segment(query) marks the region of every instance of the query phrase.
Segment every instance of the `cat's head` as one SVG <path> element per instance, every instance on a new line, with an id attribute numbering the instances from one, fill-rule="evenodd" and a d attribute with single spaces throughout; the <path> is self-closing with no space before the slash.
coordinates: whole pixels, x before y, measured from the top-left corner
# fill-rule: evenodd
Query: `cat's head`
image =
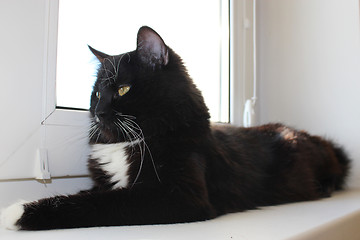
<path id="1" fill-rule="evenodd" d="M 132 141 L 146 137 L 164 134 L 174 131 L 195 131 L 190 128 L 208 128 L 209 115 L 201 94 L 197 89 L 188 75 L 180 57 L 169 48 L 155 31 L 148 27 L 141 27 L 138 32 L 137 39 L 137 47 L 135 51 L 113 56 L 108 55 L 89 47 L 92 52 L 100 62 L 96 81 L 93 88 L 90 110 L 92 121 L 92 126 L 90 130 L 90 143 L 113 143 L 127 141 Z"/>

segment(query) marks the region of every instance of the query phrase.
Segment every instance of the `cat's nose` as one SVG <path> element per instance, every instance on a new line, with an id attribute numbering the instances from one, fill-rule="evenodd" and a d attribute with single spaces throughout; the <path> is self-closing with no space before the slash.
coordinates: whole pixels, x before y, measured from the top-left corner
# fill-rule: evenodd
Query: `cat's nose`
<path id="1" fill-rule="evenodd" d="M 95 117 L 95 121 L 97 122 L 104 121 L 102 120 L 106 119 L 107 115 L 105 111 L 98 111 L 100 112 L 96 112 Z"/>
<path id="2" fill-rule="evenodd" d="M 95 116 L 94 119 L 96 123 L 99 123 L 100 121 L 99 117 L 97 116 Z"/>
<path id="3" fill-rule="evenodd" d="M 108 99 L 104 97 L 105 98 L 101 98 L 97 104 L 95 110 L 95 121 L 100 122 L 104 120 L 105 120 L 110 117 L 111 107 L 111 99 Z"/>

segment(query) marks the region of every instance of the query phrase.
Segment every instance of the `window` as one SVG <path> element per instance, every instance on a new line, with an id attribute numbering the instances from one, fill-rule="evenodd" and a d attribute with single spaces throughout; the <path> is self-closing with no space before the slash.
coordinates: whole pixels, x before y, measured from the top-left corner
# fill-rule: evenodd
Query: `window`
<path id="1" fill-rule="evenodd" d="M 191 76 L 202 92 L 212 117 L 212 121 L 229 121 L 229 28 L 228 0 L 180 0 L 176 1 L 160 0 L 96 0 L 92 1 L 86 0 L 60 0 L 59 5 L 57 66 L 57 106 L 71 108 L 89 109 L 89 98 L 95 78 L 98 62 L 87 47 L 88 44 L 98 50 L 114 55 L 134 50 L 136 46 L 136 34 L 139 27 L 146 25 L 150 26 L 162 36 L 166 44 L 176 51 L 183 59 Z"/>
<path id="2" fill-rule="evenodd" d="M 230 117 L 230 122 L 241 125 L 245 80 L 250 78 L 252 51 L 247 51 L 250 34 L 249 28 L 244 28 L 244 17 L 246 12 L 245 1 L 221 0 L 191 0 L 171 1 L 162 0 L 142 1 L 127 1 L 128 10 L 115 11 L 116 7 L 109 7 L 110 2 L 122 4 L 126 1 L 96 0 L 47 0 L 37 4 L 18 5 L 13 1 L 4 2 L 4 18 L 12 20 L 0 22 L 8 34 L 0 41 L 5 46 L 3 68 L 3 99 L 0 103 L 4 116 L 12 116 L 4 118 L 2 133 L 7 137 L 0 141 L 3 148 L 3 156 L 0 160 L 0 179 L 26 179 L 35 178 L 42 179 L 69 176 L 73 177 L 87 175 L 86 163 L 88 154 L 87 136 L 89 118 L 87 109 L 97 63 L 87 48 L 87 44 L 107 53 L 116 54 L 135 49 L 136 33 L 140 26 L 149 25 L 162 35 L 166 43 L 183 57 L 193 78 L 198 86 L 203 92 L 207 105 L 211 108 L 212 120 L 228 122 Z M 141 20 L 130 16 L 110 21 L 118 23 L 118 31 L 112 36 L 112 29 L 104 31 L 104 27 L 100 23 L 102 19 L 100 13 L 105 12 L 112 16 L 118 13 L 135 11 L 139 16 L 140 10 L 133 10 L 138 6 L 147 9 L 162 9 L 159 13 L 163 18 L 157 19 L 149 16 Z M 67 6 L 70 12 L 65 14 L 78 16 L 69 27 L 65 25 L 62 9 Z M 96 8 L 96 12 L 92 14 L 85 13 L 91 4 L 95 6 L 96 2 L 101 2 L 107 9 Z M 20 72 L 17 64 L 20 58 L 25 63 Z M 126 28 L 129 23 L 134 23 L 134 27 Z M 12 97 L 15 91 L 20 97 L 16 98 Z M 195 19 L 186 24 L 186 19 Z M 229 60 L 229 42 L 231 51 Z M 185 39 L 178 40 L 185 34 Z M 87 25 L 91 30 L 86 30 Z M 195 50 L 188 47 L 194 46 Z M 70 69 L 76 65 L 76 69 Z M 205 89 L 209 86 L 214 88 Z"/>

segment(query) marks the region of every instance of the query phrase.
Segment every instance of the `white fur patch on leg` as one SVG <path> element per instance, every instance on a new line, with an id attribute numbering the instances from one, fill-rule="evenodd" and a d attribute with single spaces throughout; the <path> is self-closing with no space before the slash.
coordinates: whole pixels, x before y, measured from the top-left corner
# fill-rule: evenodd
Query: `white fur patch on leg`
<path id="1" fill-rule="evenodd" d="M 24 204 L 28 203 L 27 202 L 23 200 L 22 200 L 15 203 L 6 208 L 1 210 L 0 217 L 0 225 L 4 228 L 11 230 L 18 230 L 21 228 L 20 227 L 16 225 L 17 221 L 21 218 L 24 212 Z"/>

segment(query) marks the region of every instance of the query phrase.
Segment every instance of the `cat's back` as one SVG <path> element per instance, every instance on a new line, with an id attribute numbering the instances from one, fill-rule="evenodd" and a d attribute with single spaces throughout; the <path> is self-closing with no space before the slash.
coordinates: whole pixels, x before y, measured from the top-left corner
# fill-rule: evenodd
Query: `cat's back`
<path id="1" fill-rule="evenodd" d="M 247 152 L 253 150 L 258 152 L 267 148 L 271 145 L 275 144 L 280 141 L 284 140 L 284 136 L 287 134 L 289 139 L 291 138 L 291 134 L 298 134 L 296 131 L 283 125 L 278 123 L 274 124 L 269 124 L 257 127 L 249 128 L 239 127 L 229 124 L 216 123 L 211 125 L 211 129 L 213 140 L 218 148 L 223 149 L 226 151 L 233 151 L 242 152 L 241 156 Z"/>
<path id="2" fill-rule="evenodd" d="M 265 150 L 264 148 L 270 148 L 274 151 L 274 147 L 290 147 L 295 148 L 297 144 L 311 140 L 311 136 L 307 133 L 303 131 L 298 131 L 292 128 L 279 123 L 275 123 L 263 125 L 260 126 L 247 128 L 234 126 L 230 124 L 221 124 L 217 123 L 211 125 L 212 136 L 217 146 L 229 149 L 240 149 L 246 152 L 249 150 L 254 150 L 258 151 Z"/>
<path id="3" fill-rule="evenodd" d="M 307 132 L 302 131 L 298 131 L 292 128 L 279 123 L 273 123 L 269 124 L 247 128 L 234 126 L 230 124 L 212 124 L 211 129 L 214 144 L 216 147 L 216 151 L 220 153 L 221 157 L 226 163 L 230 164 L 251 166 L 255 165 L 257 170 L 265 167 L 285 164 L 281 167 L 286 167 L 287 163 L 293 159 L 296 155 L 302 152 L 304 148 L 313 148 L 317 146 L 318 137 L 309 135 Z"/>
<path id="4" fill-rule="evenodd" d="M 219 176 L 222 181 L 237 183 L 239 187 L 246 183 L 251 183 L 255 185 L 255 189 L 264 191 L 270 179 L 277 175 L 280 176 L 284 175 L 284 171 L 294 167 L 294 161 L 296 162 L 301 150 L 305 144 L 309 144 L 309 136 L 307 133 L 295 130 L 278 123 L 248 128 L 238 127 L 228 124 L 212 124 L 211 129 L 214 146 L 215 157 L 209 163 L 215 175 L 218 175 L 218 169 L 222 169 L 224 176 Z"/>

